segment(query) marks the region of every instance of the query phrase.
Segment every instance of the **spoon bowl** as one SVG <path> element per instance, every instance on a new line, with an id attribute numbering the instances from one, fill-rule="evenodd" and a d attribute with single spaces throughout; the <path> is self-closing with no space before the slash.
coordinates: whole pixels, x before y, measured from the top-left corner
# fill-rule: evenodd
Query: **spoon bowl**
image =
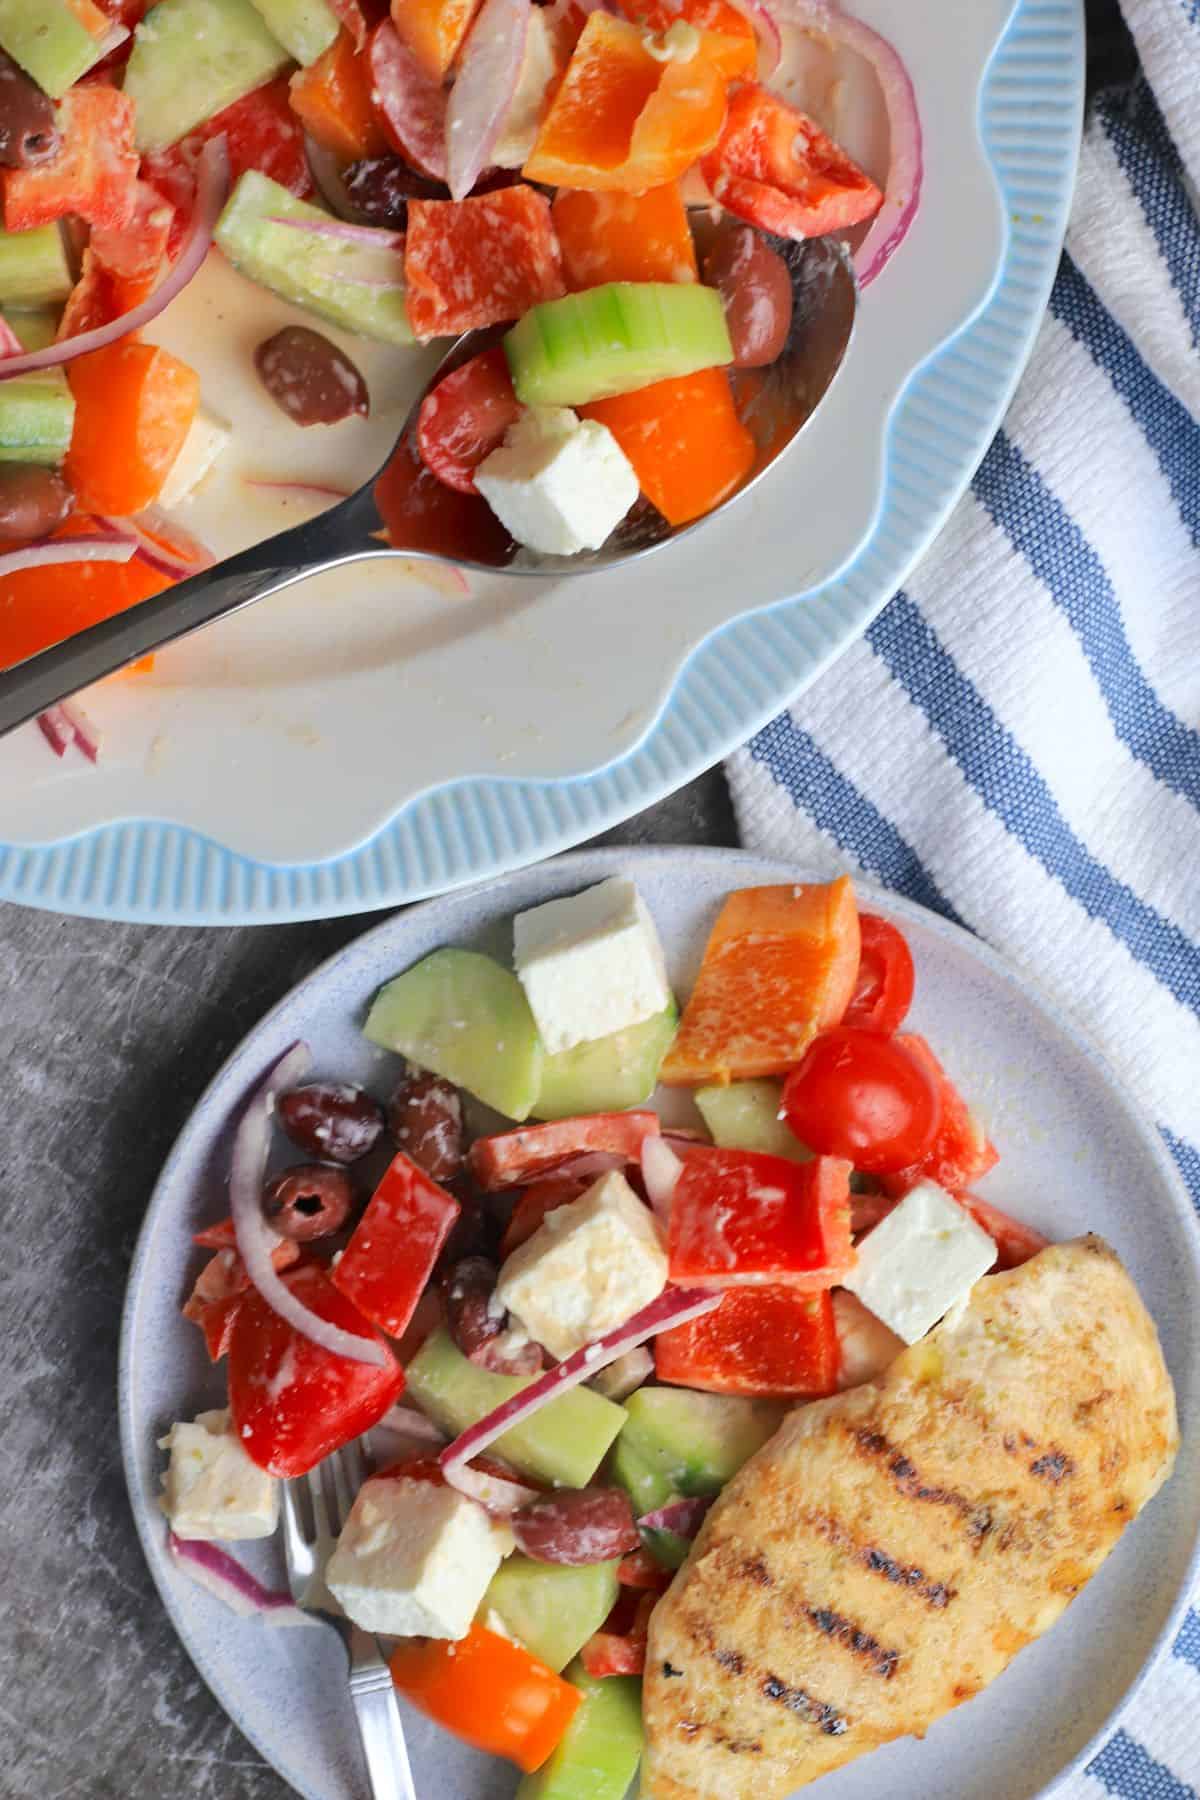
<path id="1" fill-rule="evenodd" d="M 480 497 L 448 489 L 419 462 L 415 442 L 418 415 L 425 394 L 446 374 L 498 341 L 504 328 L 467 333 L 452 346 L 411 409 L 386 465 L 358 491 L 316 517 L 266 540 L 0 673 L 0 737 L 102 678 L 187 635 L 323 570 L 389 556 L 441 561 L 466 569 L 524 578 L 597 573 L 645 556 L 708 525 L 751 490 L 794 443 L 831 388 L 853 338 L 858 292 L 849 252 L 834 238 L 796 242 L 767 238 L 787 263 L 793 288 L 793 317 L 787 341 L 778 360 L 766 369 L 731 370 L 735 404 L 757 447 L 755 462 L 744 483 L 719 506 L 695 521 L 673 528 L 643 496 L 600 549 L 569 556 L 544 555 L 517 544 Z"/>

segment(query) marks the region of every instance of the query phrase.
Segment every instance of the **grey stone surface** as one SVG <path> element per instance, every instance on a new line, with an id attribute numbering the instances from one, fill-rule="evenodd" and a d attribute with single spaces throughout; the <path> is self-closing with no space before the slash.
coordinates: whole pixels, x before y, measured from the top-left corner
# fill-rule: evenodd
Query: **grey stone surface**
<path id="1" fill-rule="evenodd" d="M 0 1019 L 4 1155 L 0 1185 L 5 1250 L 0 1262 L 0 1795 L 5 1800 L 168 1800 L 283 1800 L 290 1791 L 224 1717 L 175 1638 L 144 1565 L 130 1516 L 120 1464 L 114 1401 L 120 1308 L 131 1251 L 159 1166 L 203 1087 L 239 1039 L 271 1005 L 316 965 L 374 922 L 371 916 L 283 927 L 204 930 L 109 925 L 8 907 L 0 910 Z M 715 772 L 598 840 L 607 843 L 736 842 L 724 778 Z"/>

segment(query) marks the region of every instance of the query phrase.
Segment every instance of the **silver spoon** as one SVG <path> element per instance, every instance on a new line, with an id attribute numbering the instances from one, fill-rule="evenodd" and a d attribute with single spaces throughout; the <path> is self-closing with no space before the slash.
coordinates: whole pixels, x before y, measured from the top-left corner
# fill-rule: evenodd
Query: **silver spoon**
<path id="1" fill-rule="evenodd" d="M 413 442 L 421 399 L 412 406 L 388 463 L 356 493 L 324 512 L 77 634 L 0 674 L 0 737 L 89 685 L 160 648 L 318 572 L 368 559 L 399 555 L 518 576 L 577 575 L 615 568 L 704 527 L 747 493 L 796 438 L 830 388 L 853 336 L 858 290 L 847 249 L 833 238 L 794 243 L 768 238 L 786 259 L 792 278 L 794 309 L 789 339 L 778 361 L 766 370 L 732 372 L 738 411 L 758 445 L 757 463 L 742 486 L 713 512 L 675 529 L 646 501 L 640 501 L 599 550 L 569 557 L 544 555 L 515 544 L 479 497 L 456 495 L 418 465 Z M 428 386 L 499 339 L 499 330 L 468 333 L 457 341 L 439 365 Z M 400 516 L 389 506 L 389 539 L 376 494 L 389 485 L 403 474 L 406 496 Z"/>

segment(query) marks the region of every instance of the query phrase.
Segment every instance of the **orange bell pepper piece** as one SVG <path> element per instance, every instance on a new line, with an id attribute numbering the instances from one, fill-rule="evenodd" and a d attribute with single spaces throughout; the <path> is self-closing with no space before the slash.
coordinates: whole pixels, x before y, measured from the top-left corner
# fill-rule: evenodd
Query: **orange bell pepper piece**
<path id="1" fill-rule="evenodd" d="M 727 0 L 619 0 L 621 10 L 630 21 L 660 35 L 681 21 L 705 33 L 703 53 L 713 58 L 729 80 L 753 78 L 757 67 L 757 37 L 751 21 Z"/>
<path id="2" fill-rule="evenodd" d="M 390 147 L 372 103 L 370 70 L 364 56 L 359 53 L 349 32 L 342 28 L 336 41 L 311 65 L 294 73 L 290 83 L 291 107 L 315 140 L 333 153 L 348 160 L 383 156 Z"/>
<path id="3" fill-rule="evenodd" d="M 610 282 L 695 282 L 699 277 L 695 246 L 678 186 L 674 183 L 639 194 L 561 189 L 552 204 L 552 218 L 562 254 L 564 274 L 571 292 Z"/>
<path id="4" fill-rule="evenodd" d="M 391 0 L 391 17 L 397 33 L 430 75 L 439 82 L 444 79 L 465 38 L 480 0 Z"/>
<path id="5" fill-rule="evenodd" d="M 713 61 L 699 53 L 687 62 L 660 62 L 650 54 L 644 34 L 632 25 L 602 12 L 591 13 L 523 172 L 529 181 L 584 190 L 622 190 L 638 194 L 673 181 L 717 143 L 726 112 L 725 80 Z"/>
<path id="6" fill-rule="evenodd" d="M 128 517 L 150 505 L 157 497 L 195 417 L 199 403 L 199 379 L 192 369 L 163 349 L 127 338 L 78 358 L 70 367 L 69 378 L 76 405 L 75 422 L 64 470 L 82 510 Z"/>
<path id="7" fill-rule="evenodd" d="M 439 1724 L 478 1749 L 507 1758 L 528 1774 L 542 1765 L 559 1743 L 582 1699 L 580 1692 L 516 1643 L 475 1623 L 463 1640 L 411 1639 L 400 1642 L 389 1663 L 396 1689 Z"/>
<path id="8" fill-rule="evenodd" d="M 579 409 L 580 415 L 607 424 L 633 466 L 643 492 L 672 525 L 681 525 L 710 511 L 740 485 L 755 464 L 756 448 L 753 438 L 737 416 L 726 371 L 713 367 L 685 377 L 666 380 L 627 394 L 594 402 Z"/>
<path id="9" fill-rule="evenodd" d="M 736 891 L 727 898 L 707 943 L 700 971 L 672 1046 L 662 1066 L 661 1080 L 674 1084 L 720 1083 L 783 1073 L 796 1065 L 817 1033 L 839 1022 L 853 993 L 860 956 L 860 932 L 854 891 L 848 876 L 831 883 L 770 886 Z"/>
<path id="10" fill-rule="evenodd" d="M 10 667 L 171 586 L 170 579 L 136 556 L 127 563 L 81 562 L 25 570 L 0 577 L 0 668 Z M 94 519 L 75 514 L 53 534 L 57 539 L 92 534 L 97 528 Z"/>

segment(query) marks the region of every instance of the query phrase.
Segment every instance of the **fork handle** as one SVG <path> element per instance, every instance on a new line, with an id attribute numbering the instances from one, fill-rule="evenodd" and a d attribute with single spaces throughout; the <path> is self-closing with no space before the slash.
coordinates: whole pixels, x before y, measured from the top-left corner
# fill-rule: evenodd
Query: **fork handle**
<path id="1" fill-rule="evenodd" d="M 373 1800 L 416 1800 L 415 1792 L 394 1684 L 385 1663 L 350 1674 L 350 1688 L 369 1774 Z"/>

